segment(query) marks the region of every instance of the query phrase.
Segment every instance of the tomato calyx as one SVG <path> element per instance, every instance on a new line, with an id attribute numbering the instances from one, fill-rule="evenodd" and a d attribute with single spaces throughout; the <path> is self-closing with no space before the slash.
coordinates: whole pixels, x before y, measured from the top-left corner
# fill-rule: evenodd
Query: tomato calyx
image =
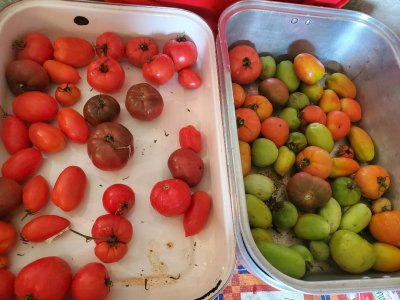
<path id="1" fill-rule="evenodd" d="M 378 176 L 377 178 L 377 182 L 379 187 L 379 191 L 383 191 L 383 192 L 387 190 L 389 186 L 386 181 L 387 181 L 388 176 L 387 178 L 387 176 Z"/>
<path id="2" fill-rule="evenodd" d="M 185 35 L 181 35 L 177 37 L 176 40 L 178 42 L 184 42 L 188 41 L 188 40 Z"/>
<path id="3" fill-rule="evenodd" d="M 60 86 L 58 87 L 57 88 L 58 91 L 63 92 L 70 93 L 72 90 L 68 82 L 65 87 Z"/>
<path id="4" fill-rule="evenodd" d="M 112 146 L 115 150 L 119 150 L 128 149 L 128 154 L 130 158 L 131 156 L 133 151 L 131 145 L 121 146 L 116 147 L 115 144 L 115 140 L 113 135 L 111 134 L 106 134 L 104 137 L 104 141 L 107 143 L 111 144 Z"/>
<path id="5" fill-rule="evenodd" d="M 163 190 L 168 190 L 172 187 L 168 184 L 164 184 L 162 187 Z"/>
<path id="6" fill-rule="evenodd" d="M 299 168 L 303 170 L 305 168 L 311 164 L 311 162 L 309 158 L 303 158 L 299 163 Z"/>
<path id="7" fill-rule="evenodd" d="M 146 43 L 144 42 L 139 44 L 139 49 L 143 51 L 144 51 L 144 52 L 149 50 L 149 45 Z"/>
<path id="8" fill-rule="evenodd" d="M 248 57 L 244 57 L 242 61 L 242 65 L 245 67 L 250 68 L 252 64 L 250 58 Z"/>
<path id="9" fill-rule="evenodd" d="M 239 128 L 245 125 L 245 120 L 243 118 L 239 117 L 238 118 L 237 116 L 236 121 L 237 128 Z"/>
<path id="10" fill-rule="evenodd" d="M 106 56 L 107 56 L 108 48 L 107 44 L 105 43 L 103 44 L 102 44 L 98 46 L 96 44 L 95 49 L 98 50 Z"/>
<path id="11" fill-rule="evenodd" d="M 113 285 L 113 281 L 109 278 L 111 277 L 105 277 L 104 280 L 104 284 L 107 288 L 111 288 Z"/>
<path id="12" fill-rule="evenodd" d="M 126 242 L 122 241 L 119 240 L 117 236 L 113 233 L 108 237 L 95 237 L 86 235 L 74 230 L 71 228 L 69 228 L 70 231 L 86 239 L 86 242 L 89 242 L 93 240 L 106 242 L 109 246 L 111 248 L 115 247 L 119 244 L 126 244 Z"/>
<path id="13" fill-rule="evenodd" d="M 37 299 L 34 295 L 30 294 L 28 296 L 27 294 L 24 298 L 24 300 L 37 300 Z"/>
<path id="14" fill-rule="evenodd" d="M 2 107 L 1 105 L 0 107 L 0 118 L 1 120 L 5 119 L 9 116 L 11 115 L 7 113 Z"/>
<path id="15" fill-rule="evenodd" d="M 105 73 L 109 72 L 109 68 L 107 64 L 104 62 L 102 62 L 99 67 L 100 72 Z"/>
<path id="16" fill-rule="evenodd" d="M 18 51 L 22 50 L 26 47 L 26 43 L 24 41 L 20 40 L 15 40 L 12 44 L 12 49 Z"/>

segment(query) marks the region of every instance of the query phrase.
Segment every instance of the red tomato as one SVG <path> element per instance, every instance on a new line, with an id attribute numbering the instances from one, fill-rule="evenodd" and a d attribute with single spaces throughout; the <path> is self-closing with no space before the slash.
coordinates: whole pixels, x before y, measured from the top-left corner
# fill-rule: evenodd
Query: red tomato
<path id="1" fill-rule="evenodd" d="M 32 124 L 29 128 L 29 137 L 31 142 L 35 146 L 40 150 L 44 152 L 50 153 L 54 153 L 59 152 L 65 148 L 65 140 L 63 132 L 58 128 L 48 123 L 42 122 L 37 122 Z"/>
<path id="2" fill-rule="evenodd" d="M 246 45 L 237 45 L 229 50 L 229 57 L 232 81 L 241 84 L 247 84 L 251 83 L 257 79 L 260 75 L 262 70 L 262 64 L 259 55 L 253 47 Z"/>
<path id="3" fill-rule="evenodd" d="M 38 32 L 32 32 L 23 36 L 21 40 L 17 40 L 13 43 L 13 47 L 17 52 L 17 59 L 29 59 L 37 62 L 42 65 L 47 60 L 52 59 L 53 55 L 53 48 L 52 44 L 50 40 L 47 36 L 42 33 Z"/>
<path id="4" fill-rule="evenodd" d="M 57 118 L 58 125 L 63 133 L 73 142 L 79 144 L 86 143 L 89 137 L 90 131 L 89 127 L 84 118 L 84 117 L 75 110 L 71 108 L 62 108 L 59 112 Z"/>
<path id="5" fill-rule="evenodd" d="M 172 60 L 168 55 L 164 54 L 156 54 L 150 58 L 143 64 L 142 68 L 142 72 L 143 76 L 147 81 L 156 85 L 160 85 L 165 83 L 173 77 L 175 71 L 174 68 L 174 64 Z"/>
<path id="6" fill-rule="evenodd" d="M 67 262 L 60 258 L 53 256 L 41 258 L 30 263 L 25 266 L 20 270 L 15 279 L 15 283 L 14 287 L 15 293 L 18 299 L 33 299 L 62 300 L 66 299 L 68 293 L 72 282 L 72 272 L 70 267 Z"/>
<path id="7" fill-rule="evenodd" d="M 201 191 L 197 191 L 191 195 L 191 204 L 188 210 L 185 212 L 183 221 L 185 236 L 192 236 L 200 232 L 204 228 L 207 223 L 211 206 L 211 199 L 209 195 L 205 192 Z"/>
<path id="8" fill-rule="evenodd" d="M 40 175 L 36 175 L 30 179 L 24 186 L 22 190 L 22 201 L 25 208 L 25 211 L 27 215 L 36 213 L 44 207 L 48 203 L 49 197 L 49 190 L 50 190 L 48 181 L 44 177 Z"/>
<path id="9" fill-rule="evenodd" d="M 189 148 L 196 152 L 200 152 L 202 145 L 201 133 L 192 125 L 187 125 L 189 126 L 182 127 L 179 132 L 179 142 L 181 147 L 184 148 Z"/>
<path id="10" fill-rule="evenodd" d="M 304 130 L 308 124 L 313 123 L 320 123 L 324 125 L 326 125 L 326 115 L 324 111 L 319 106 L 315 105 L 309 105 L 304 108 L 301 113 L 301 126 Z"/>
<path id="11" fill-rule="evenodd" d="M 56 117 L 58 110 L 58 106 L 57 102 L 53 97 L 48 94 L 42 92 L 36 91 L 29 91 L 15 97 L 12 103 L 12 108 L 15 115 L 23 121 L 28 122 L 41 122 L 50 121 Z"/>
<path id="12" fill-rule="evenodd" d="M 349 116 L 345 113 L 341 111 L 332 111 L 327 114 L 326 125 L 329 130 L 332 134 L 333 140 L 337 141 L 343 138 L 350 132 L 351 122 Z"/>
<path id="13" fill-rule="evenodd" d="M 180 70 L 178 74 L 178 80 L 181 85 L 182 86 L 187 89 L 194 89 L 198 88 L 201 84 L 202 82 L 200 77 L 193 69 L 189 68 L 185 68 L 181 70 Z"/>
<path id="14" fill-rule="evenodd" d="M 24 241 L 33 242 L 42 242 L 48 239 L 60 234 L 66 230 L 70 227 L 70 221 L 62 217 L 55 215 L 42 215 L 33 219 L 24 225 L 21 231 L 21 236 Z"/>
<path id="15" fill-rule="evenodd" d="M 118 61 L 121 61 L 124 55 L 125 51 L 125 46 L 121 38 L 118 34 L 111 32 L 105 32 L 103 33 L 97 37 L 96 42 L 96 52 L 99 57 L 106 56 L 106 57 L 110 57 Z"/>
<path id="16" fill-rule="evenodd" d="M 139 36 L 139 37 L 130 38 L 127 42 L 125 50 L 128 61 L 137 67 L 141 68 L 144 63 L 150 58 L 155 55 L 159 53 L 159 50 L 157 45 L 153 39 L 149 37 L 143 37 Z"/>
<path id="17" fill-rule="evenodd" d="M 84 197 L 87 183 L 87 178 L 85 173 L 80 167 L 76 166 L 68 166 L 61 172 L 56 181 L 53 188 L 51 197 L 54 204 L 64 211 L 70 211 L 76 208 L 82 201 Z"/>
<path id="18" fill-rule="evenodd" d="M 133 207 L 135 203 L 135 194 L 133 190 L 128 186 L 124 184 L 113 184 L 106 189 L 103 194 L 102 200 L 103 206 L 109 213 L 119 215 L 126 215 Z"/>
<path id="19" fill-rule="evenodd" d="M 44 64 L 43 66 L 46 71 L 53 82 L 59 84 L 66 83 L 70 83 L 75 84 L 79 82 L 81 78 L 79 72 L 73 67 L 64 63 L 54 60 L 47 60 Z"/>
<path id="20" fill-rule="evenodd" d="M 78 102 L 80 100 L 81 96 L 81 92 L 79 88 L 75 85 L 71 83 L 64 83 L 60 85 L 56 88 L 55 94 L 55 98 L 61 105 L 66 106 L 71 106 Z"/>
<path id="21" fill-rule="evenodd" d="M 175 70 L 179 71 L 184 68 L 189 67 L 196 63 L 197 58 L 198 54 L 197 52 L 197 48 L 194 42 L 190 40 L 184 35 L 183 35 L 170 40 L 166 41 L 163 47 L 163 53 L 166 54 L 172 58 L 175 68 Z"/>
<path id="22" fill-rule="evenodd" d="M 73 300 L 102 300 L 106 299 L 107 295 L 109 294 L 112 283 L 107 270 L 103 264 L 97 262 L 93 262 L 87 264 L 80 268 L 73 278 L 71 288 Z"/>
<path id="23" fill-rule="evenodd" d="M 1 137 L 4 147 L 9 154 L 12 154 L 22 149 L 30 147 L 30 143 L 28 133 L 28 128 L 26 124 L 22 120 L 15 116 L 7 116 L 3 121 L 1 131 Z"/>
<path id="24" fill-rule="evenodd" d="M 119 62 L 111 58 L 107 57 L 102 57 L 90 63 L 87 69 L 87 80 L 91 87 L 102 93 L 113 93 L 119 91 L 122 87 L 124 83 L 125 78 L 125 74 L 124 70 Z"/>
<path id="25" fill-rule="evenodd" d="M 17 231 L 13 225 L 7 222 L 1 221 L 0 219 L 0 233 L 1 231 L 0 240 L 0 255 L 4 255 L 9 253 L 15 245 L 17 241 L 18 235 Z"/>
<path id="26" fill-rule="evenodd" d="M 0 270 L 4 269 L 8 269 L 10 262 L 8 256 L 2 255 L 0 255 Z M 0 286 L 0 295 L 1 295 L 1 291 L 2 287 Z M 1 274 L 0 277 L 1 279 Z M 1 285 L 1 281 L 0 284 Z M 0 298 L 1 300 L 1 297 Z"/>
<path id="27" fill-rule="evenodd" d="M 96 244 L 95 250 L 95 254 L 103 263 L 110 263 L 118 261 L 124 257 L 128 250 L 128 244 L 132 238 L 133 234 L 133 228 L 131 223 L 125 218 L 121 216 L 110 214 L 99 216 L 93 225 L 91 233 Z"/>
<path id="28" fill-rule="evenodd" d="M 54 58 L 58 61 L 64 63 L 73 67 L 82 67 L 87 65 L 91 62 L 95 55 L 94 48 L 89 41 L 78 37 L 58 37 L 54 42 Z"/>
<path id="29" fill-rule="evenodd" d="M 0 300 L 13 300 L 14 298 L 14 286 L 15 278 L 14 274 L 7 270 L 4 270 L 0 269 Z"/>
<path id="30" fill-rule="evenodd" d="M 33 175 L 34 175 L 41 165 L 43 158 L 41 153 L 38 149 L 31 147 L 17 151 L 13 154 L 3 163 L 2 168 L 2 175 L 7 178 L 12 179 L 20 183 L 24 181 Z"/>
<path id="31" fill-rule="evenodd" d="M 190 205 L 191 201 L 191 191 L 189 185 L 184 181 L 180 179 L 167 179 L 157 182 L 153 187 L 151 191 L 150 198 L 151 204 L 155 210 L 159 213 L 164 216 L 171 217 L 180 215 L 186 212 Z"/>

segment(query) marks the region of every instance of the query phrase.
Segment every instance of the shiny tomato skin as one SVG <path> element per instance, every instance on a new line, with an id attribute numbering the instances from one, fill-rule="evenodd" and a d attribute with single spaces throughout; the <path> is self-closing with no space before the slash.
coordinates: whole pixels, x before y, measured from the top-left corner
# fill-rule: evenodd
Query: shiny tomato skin
<path id="1" fill-rule="evenodd" d="M 15 97 L 12 103 L 12 108 L 14 113 L 17 117 L 23 121 L 32 123 L 35 122 L 43 122 L 50 121 L 54 119 L 58 112 L 58 105 L 56 100 L 51 96 L 49 94 L 37 91 L 29 91 Z"/>
<path id="2" fill-rule="evenodd" d="M 164 216 L 171 217 L 180 215 L 185 213 L 189 207 L 191 202 L 191 191 L 189 185 L 184 181 L 180 179 L 167 179 L 158 182 L 154 185 L 151 191 L 150 198 L 151 204 L 155 210 L 159 213 Z"/>
<path id="3" fill-rule="evenodd" d="M 62 300 L 66 299 L 68 293 L 72 282 L 72 271 L 68 263 L 60 257 L 48 256 L 36 260 L 26 265 L 20 270 L 15 279 L 14 291 L 18 299 L 30 299 L 53 300 Z"/>
<path id="4" fill-rule="evenodd" d="M 3 176 L 21 183 L 33 175 L 34 175 L 41 165 L 43 158 L 41 153 L 38 149 L 31 147 L 25 148 L 18 151 L 13 154 L 3 163 L 1 171 Z"/>
<path id="5" fill-rule="evenodd" d="M 184 68 L 189 67 L 195 64 L 198 56 L 197 48 L 194 42 L 190 40 L 184 35 L 176 38 L 167 40 L 163 47 L 163 53 L 166 54 L 172 58 L 176 71 L 180 71 Z"/>
<path id="6" fill-rule="evenodd" d="M 124 70 L 119 62 L 109 57 L 101 57 L 96 60 L 90 63 L 87 68 L 87 81 L 91 87 L 98 91 L 102 93 L 113 93 L 119 91 L 122 87 L 124 83 L 125 77 L 125 72 Z"/>
<path id="7" fill-rule="evenodd" d="M 57 116 L 58 125 L 61 130 L 71 141 L 75 143 L 80 144 L 86 143 L 89 137 L 90 133 L 90 129 L 83 116 L 79 112 L 72 108 L 66 107 L 60 110 Z"/>
<path id="8" fill-rule="evenodd" d="M 201 86 L 202 81 L 200 77 L 193 69 L 189 68 L 183 68 L 185 69 L 181 69 L 178 73 L 178 81 L 182 87 L 186 88 L 187 89 L 195 89 Z"/>
<path id="9" fill-rule="evenodd" d="M 196 152 L 200 152 L 200 151 L 202 147 L 202 143 L 201 132 L 196 129 L 193 125 L 188 125 L 186 126 L 181 128 L 179 132 L 179 143 L 182 149 L 183 148 L 189 148 Z"/>
<path id="10" fill-rule="evenodd" d="M 21 236 L 24 241 L 32 242 L 36 242 L 36 243 L 45 241 L 50 238 L 59 234 L 65 230 L 70 227 L 70 221 L 60 216 L 54 215 L 42 215 L 33 219 L 27 223 L 23 226 L 21 232 Z"/>
<path id="11" fill-rule="evenodd" d="M 0 255 L 4 255 L 9 253 L 15 245 L 17 241 L 18 235 L 17 231 L 14 226 L 10 223 L 3 221 L 0 220 L 0 233 L 1 231 L 0 240 Z"/>
<path id="12" fill-rule="evenodd" d="M 143 64 L 142 69 L 142 73 L 144 78 L 149 82 L 156 85 L 161 85 L 165 83 L 171 79 L 175 73 L 174 64 L 172 60 L 168 55 L 164 54 L 156 54 L 149 59 Z"/>
<path id="13" fill-rule="evenodd" d="M 15 116 L 7 116 L 3 121 L 1 131 L 1 139 L 4 147 L 9 154 L 12 154 L 22 149 L 27 148 L 30 146 L 28 131 L 28 126 L 22 120 Z"/>
<path id="14" fill-rule="evenodd" d="M 14 292 L 14 288 L 15 276 L 12 272 L 8 271 L 9 270 L 0 269 L 0 300 L 13 300 L 15 295 Z"/>
<path id="15" fill-rule="evenodd" d="M 149 37 L 139 36 L 131 38 L 127 41 L 125 50 L 128 61 L 137 67 L 141 68 L 144 63 L 150 58 L 155 55 L 159 53 L 159 48 L 155 41 Z"/>
<path id="16" fill-rule="evenodd" d="M 47 204 L 49 199 L 50 189 L 48 181 L 41 175 L 36 175 L 28 180 L 22 189 L 22 202 L 24 206 L 25 210 L 27 214 L 33 214 L 37 212 L 43 208 Z"/>
<path id="17" fill-rule="evenodd" d="M 229 57 L 231 73 L 232 81 L 239 84 L 249 84 L 253 82 L 260 76 L 262 69 L 262 64 L 259 55 L 253 47 L 246 45 L 237 45 L 229 50 Z"/>
<path id="18" fill-rule="evenodd" d="M 74 276 L 72 282 L 71 288 L 72 298 L 75 300 L 104 300 L 109 293 L 112 285 L 108 272 L 106 268 L 103 264 L 96 262 L 92 262 L 87 264 L 80 268 Z"/>
<path id="19" fill-rule="evenodd" d="M 32 32 L 24 35 L 20 40 L 16 40 L 13 44 L 13 48 L 17 51 L 17 59 L 29 59 L 37 62 L 42 65 L 47 60 L 52 59 L 53 55 L 53 46 L 49 38 L 45 34 L 38 32 Z"/>
<path id="20" fill-rule="evenodd" d="M 82 38 L 76 37 L 58 37 L 54 42 L 53 46 L 54 50 L 54 59 L 60 62 L 64 63 L 73 67 L 82 67 L 87 65 L 91 62 L 95 55 L 95 51 L 93 47 L 90 42 Z"/>
<path id="21" fill-rule="evenodd" d="M 198 233 L 206 226 L 208 219 L 210 211 L 211 205 L 211 198 L 206 192 L 202 191 L 197 191 L 192 194 L 191 200 L 191 204 L 188 210 L 185 212 L 183 221 L 185 236 L 192 236 Z"/>
<path id="22" fill-rule="evenodd" d="M 71 165 L 65 168 L 58 176 L 53 188 L 51 196 L 52 202 L 61 209 L 66 212 L 71 211 L 78 207 L 84 198 L 87 184 L 87 178 L 85 173 L 80 167 Z"/>
<path id="23" fill-rule="evenodd" d="M 55 92 L 55 98 L 59 104 L 60 103 L 63 106 L 71 106 L 78 102 L 81 98 L 81 92 L 79 88 L 75 85 L 71 83 L 63 83 L 58 86 Z"/>
<path id="24" fill-rule="evenodd" d="M 308 85 L 312 85 L 317 83 L 318 81 L 322 79 L 325 73 L 325 68 L 321 61 L 313 55 L 308 53 L 300 53 L 294 58 L 293 62 L 293 66 L 296 74 L 302 82 Z"/>
<path id="25" fill-rule="evenodd" d="M 80 80 L 81 78 L 79 72 L 73 67 L 67 64 L 54 60 L 48 60 L 44 63 L 43 67 L 47 72 L 52 82 L 59 84 L 68 83 L 77 84 Z"/>
<path id="26" fill-rule="evenodd" d="M 123 216 L 127 214 L 133 207 L 135 203 L 135 194 L 133 190 L 127 185 L 123 184 L 113 184 L 108 187 L 103 193 L 102 200 L 103 206 L 108 213 L 114 214 Z"/>
<path id="27" fill-rule="evenodd" d="M 124 55 L 125 51 L 125 46 L 120 36 L 113 32 L 104 32 L 96 38 L 96 52 L 99 57 L 103 56 L 107 57 L 111 57 L 117 61 L 121 61 Z"/>
<path id="28" fill-rule="evenodd" d="M 29 128 L 29 138 L 33 145 L 43 152 L 50 153 L 54 153 L 62 151 L 65 147 L 65 138 L 63 133 L 60 128 L 58 128 L 48 123 L 42 122 L 34 122 Z"/>

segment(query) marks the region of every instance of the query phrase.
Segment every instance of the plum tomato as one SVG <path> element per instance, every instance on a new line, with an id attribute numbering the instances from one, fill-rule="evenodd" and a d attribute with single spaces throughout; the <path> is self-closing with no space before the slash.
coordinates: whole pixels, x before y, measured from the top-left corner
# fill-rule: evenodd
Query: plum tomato
<path id="1" fill-rule="evenodd" d="M 129 130 L 124 126 L 115 122 L 105 122 L 96 126 L 91 133 L 87 145 L 87 149 L 89 157 L 95 166 L 100 169 L 105 171 L 118 170 L 124 167 L 133 155 L 134 151 L 134 145 L 133 147 L 134 140 L 133 136 Z"/>
<path id="2" fill-rule="evenodd" d="M 8 216 L 18 207 L 21 202 L 22 196 L 22 188 L 20 184 L 16 181 L 5 177 L 0 177 L 0 219 Z"/>
<path id="3" fill-rule="evenodd" d="M 260 58 L 257 52 L 253 47 L 246 45 L 237 45 L 229 50 L 229 57 L 232 81 L 239 84 L 247 84 L 251 83 L 257 79 L 260 75 L 262 70 L 262 63 Z"/>
<path id="4" fill-rule="evenodd" d="M 8 116 L 4 116 L 4 118 L 1 129 L 1 139 L 4 147 L 6 151 L 10 154 L 12 154 L 22 149 L 27 148 L 30 146 L 28 131 L 28 126 L 21 120 L 15 116 L 10 115 Z"/>
<path id="5" fill-rule="evenodd" d="M 13 273 L 7 270 L 1 269 L 0 270 L 0 299 L 3 300 L 13 300 L 15 295 L 14 294 L 14 287 L 15 277 Z"/>
<path id="6" fill-rule="evenodd" d="M 58 112 L 58 106 L 57 102 L 53 97 L 48 94 L 42 92 L 36 91 L 30 91 L 15 97 L 12 103 L 12 108 L 15 115 L 23 121 L 32 123 L 35 122 L 44 122 L 53 120 L 56 116 Z"/>
<path id="7" fill-rule="evenodd" d="M 325 68 L 321 61 L 313 55 L 308 53 L 301 53 L 296 55 L 293 61 L 293 66 L 296 74 L 302 82 L 308 85 L 312 85 L 317 83 L 318 81 L 322 79 L 325 73 Z"/>
<path id="8" fill-rule="evenodd" d="M 87 177 L 84 171 L 80 167 L 72 165 L 65 168 L 58 176 L 53 188 L 51 196 L 52 202 L 61 209 L 66 212 L 71 211 L 78 207 L 84 198 L 87 184 Z"/>
<path id="9" fill-rule="evenodd" d="M 18 235 L 18 233 L 16 229 L 11 223 L 5 222 L 0 220 L 0 230 L 1 234 L 0 239 L 0 255 L 4 255 L 9 253 L 15 245 L 17 241 Z"/>
<path id="10" fill-rule="evenodd" d="M 86 121 L 90 124 L 94 126 L 104 122 L 110 122 L 115 120 L 119 116 L 120 112 L 120 106 L 118 101 L 113 97 L 109 95 L 103 94 L 99 94 L 91 97 L 85 104 L 83 110 L 83 114 Z"/>
<path id="11" fill-rule="evenodd" d="M 43 152 L 50 153 L 56 153 L 62 151 L 65 147 L 65 140 L 64 135 L 60 128 L 54 126 L 48 123 L 42 122 L 36 122 L 30 125 L 28 133 L 30 140 L 34 146 Z"/>
<path id="12" fill-rule="evenodd" d="M 80 144 L 86 143 L 89 137 L 90 132 L 89 127 L 84 118 L 79 112 L 72 108 L 66 107 L 60 110 L 57 116 L 58 125 L 61 130 L 71 141 L 75 143 Z"/>
<path id="13" fill-rule="evenodd" d="M 184 181 L 180 179 L 166 179 L 158 182 L 154 185 L 151 191 L 150 197 L 150 201 L 153 208 L 159 213 L 164 216 L 168 217 L 172 217 L 184 214 L 190 206 L 191 200 L 191 191 L 189 185 Z"/>
<path id="14" fill-rule="evenodd" d="M 147 83 L 139 83 L 131 86 L 128 90 L 126 96 L 125 105 L 128 111 L 132 117 L 141 120 L 146 121 L 150 121 L 158 117 L 162 112 L 164 105 L 163 98 L 157 89 Z"/>
<path id="15" fill-rule="evenodd" d="M 55 39 L 53 46 L 54 50 L 54 59 L 60 62 L 64 63 L 73 67 L 82 67 L 87 65 L 91 62 L 95 55 L 95 51 L 94 48 L 90 42 L 82 38 L 76 37 L 66 37 L 62 36 Z"/>
<path id="16" fill-rule="evenodd" d="M 195 89 L 201 86 L 202 81 L 201 80 L 200 76 L 191 68 L 183 68 L 185 69 L 181 69 L 178 73 L 178 81 L 182 87 L 186 88 L 187 89 Z"/>
<path id="17" fill-rule="evenodd" d="M 166 41 L 163 47 L 163 53 L 166 54 L 172 58 L 176 71 L 180 71 L 184 68 L 189 67 L 195 64 L 197 59 L 198 55 L 196 44 L 192 41 L 185 35 L 182 35 L 175 38 Z"/>
<path id="18" fill-rule="evenodd" d="M 47 72 L 52 82 L 59 84 L 67 83 L 76 84 L 80 81 L 81 78 L 79 72 L 73 67 L 67 64 L 54 60 L 48 60 L 44 63 L 43 67 Z"/>
<path id="19" fill-rule="evenodd" d="M 146 60 L 142 67 L 142 73 L 144 78 L 149 82 L 156 85 L 160 85 L 165 83 L 171 79 L 175 72 L 173 60 L 166 54 L 157 54 Z"/>
<path id="20" fill-rule="evenodd" d="M 210 211 L 211 205 L 211 198 L 206 192 L 202 191 L 197 191 L 192 194 L 191 199 L 191 204 L 188 210 L 185 212 L 183 221 L 185 236 L 192 236 L 200 232 L 204 228 L 207 223 Z"/>
<path id="21" fill-rule="evenodd" d="M 60 257 L 52 256 L 48 256 L 36 260 L 26 265 L 20 270 L 15 279 L 14 291 L 18 299 L 43 299 L 62 300 L 66 299 L 68 292 L 69 292 L 72 280 L 72 271 L 68 263 Z"/>
<path id="22" fill-rule="evenodd" d="M 45 61 L 53 58 L 53 46 L 50 39 L 44 34 L 40 32 L 31 32 L 26 34 L 20 39 L 14 41 L 12 46 L 16 53 L 17 59 L 29 59 L 37 62 L 42 65 Z"/>
<path id="23" fill-rule="evenodd" d="M 104 192 L 102 198 L 103 208 L 104 206 L 105 210 L 112 214 L 119 215 L 123 216 L 129 213 L 129 212 L 133 207 L 135 203 L 135 194 L 133 190 L 127 185 L 123 184 L 113 184 L 108 187 Z"/>
<path id="24" fill-rule="evenodd" d="M 36 213 L 40 210 L 47 204 L 49 199 L 50 189 L 48 181 L 41 175 L 36 175 L 28 180 L 23 187 L 22 192 L 22 202 L 25 209 L 26 215 L 28 215 Z"/>
<path id="25" fill-rule="evenodd" d="M 106 299 L 107 295 L 109 294 L 112 283 L 110 277 L 106 268 L 102 263 L 96 262 L 92 262 L 86 264 L 77 271 L 72 280 L 71 288 L 72 296 L 73 300 L 102 300 Z"/>
<path id="26" fill-rule="evenodd" d="M 182 127 L 179 131 L 179 143 L 182 149 L 183 148 L 189 148 L 196 152 L 200 152 L 200 151 L 202 147 L 202 143 L 201 132 L 196 129 L 193 125 L 188 125 L 184 127 Z"/>
<path id="27" fill-rule="evenodd" d="M 113 93 L 119 91 L 122 87 L 124 83 L 125 77 L 125 72 L 123 68 L 119 62 L 109 57 L 101 57 L 89 64 L 87 68 L 87 81 L 91 87 L 98 91 L 102 93 Z"/>
<path id="28" fill-rule="evenodd" d="M 100 57 L 104 56 L 113 58 L 117 61 L 121 61 L 124 55 L 125 51 L 125 46 L 120 36 L 113 32 L 104 32 L 96 38 L 96 44 L 95 46 L 97 55 Z"/>
<path id="29" fill-rule="evenodd" d="M 144 63 L 150 58 L 155 55 L 159 53 L 158 47 L 155 41 L 149 37 L 139 36 L 131 38 L 127 41 L 125 50 L 128 61 L 137 67 L 141 68 Z"/>
<path id="30" fill-rule="evenodd" d="M 55 95 L 55 99 L 63 106 L 71 106 L 78 102 L 81 98 L 81 92 L 79 88 L 74 84 L 70 83 L 62 83 L 56 88 Z"/>
<path id="31" fill-rule="evenodd" d="M 128 244 L 131 240 L 133 236 L 133 227 L 129 220 L 121 216 L 111 214 L 107 214 L 98 217 L 94 222 L 91 233 L 96 244 L 95 249 L 95 254 L 103 263 L 112 263 L 120 260 L 124 257 L 128 250 Z"/>
<path id="32" fill-rule="evenodd" d="M 53 215 L 42 215 L 33 219 L 27 223 L 23 226 L 21 232 L 21 236 L 24 241 L 37 243 L 45 241 L 61 234 L 70 227 L 70 221 L 61 216 Z"/>

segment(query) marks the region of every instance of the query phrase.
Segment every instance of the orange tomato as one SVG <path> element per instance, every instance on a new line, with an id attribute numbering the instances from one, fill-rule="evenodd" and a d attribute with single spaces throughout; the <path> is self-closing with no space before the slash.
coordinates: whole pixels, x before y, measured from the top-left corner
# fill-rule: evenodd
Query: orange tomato
<path id="1" fill-rule="evenodd" d="M 272 115 L 273 109 L 273 107 L 270 101 L 264 96 L 255 94 L 251 94 L 246 96 L 243 105 L 243 107 L 245 107 L 253 109 L 257 114 L 261 122 Z"/>
<path id="2" fill-rule="evenodd" d="M 361 192 L 363 196 L 372 200 L 375 200 L 381 197 L 384 193 L 390 186 L 391 180 L 389 175 L 387 171 L 384 167 L 377 165 L 366 165 L 361 167 L 356 173 L 354 180 L 360 186 Z"/>
<path id="3" fill-rule="evenodd" d="M 243 87 L 237 83 L 233 82 L 232 84 L 232 88 L 234 103 L 235 108 L 237 108 L 241 107 L 245 99 L 246 95 L 245 91 Z"/>
<path id="4" fill-rule="evenodd" d="M 360 168 L 360 167 L 359 163 L 355 160 L 351 158 L 343 157 L 333 157 L 332 160 L 332 169 L 330 174 L 329 177 L 335 178 L 345 176 L 349 176 L 357 172 Z"/>
<path id="5" fill-rule="evenodd" d="M 58 84 L 67 83 L 71 83 L 75 84 L 79 82 L 81 78 L 78 71 L 73 67 L 64 63 L 54 60 L 47 60 L 44 64 L 43 66 L 47 72 L 49 76 L 53 82 Z"/>
<path id="6" fill-rule="evenodd" d="M 29 137 L 33 145 L 37 147 L 41 151 L 49 153 L 55 153 L 60 151 L 65 148 L 65 140 L 64 135 L 60 128 L 54 126 L 48 123 L 42 122 L 34 122 L 29 128 Z"/>
<path id="7" fill-rule="evenodd" d="M 349 119 L 348 115 L 341 111 L 332 111 L 327 114 L 327 118 L 326 125 L 330 132 L 331 132 L 332 136 L 335 141 L 339 140 L 345 137 L 350 132 L 351 124 L 350 117 Z"/>
<path id="8" fill-rule="evenodd" d="M 324 77 L 325 71 L 325 67 L 316 57 L 311 54 L 307 53 L 299 53 L 294 59 L 293 63 L 295 72 L 299 79 L 305 83 L 311 85 L 316 83 Z"/>
<path id="9" fill-rule="evenodd" d="M 75 85 L 70 83 L 64 83 L 60 85 L 56 88 L 55 95 L 55 99 L 63 106 L 69 106 L 73 105 L 79 101 L 81 97 L 81 92 L 79 88 Z"/>
<path id="10" fill-rule="evenodd" d="M 340 110 L 341 106 L 340 105 L 340 100 L 337 94 L 333 91 L 329 89 L 325 89 L 322 96 L 319 101 L 319 105 L 324 112 L 328 113 L 332 111 L 336 111 Z"/>
<path id="11" fill-rule="evenodd" d="M 389 244 L 400 248 L 400 210 L 393 210 L 391 211 L 386 211 L 379 213 L 373 214 L 371 220 L 369 224 L 369 228 L 370 232 L 375 239 L 380 242 Z"/>
<path id="12" fill-rule="evenodd" d="M 313 123 L 319 123 L 325 125 L 326 125 L 326 115 L 325 113 L 319 106 L 315 105 L 309 105 L 302 110 L 301 117 L 301 124 L 302 128 L 305 128 L 308 124 Z"/>
<path id="13" fill-rule="evenodd" d="M 288 138 L 289 134 L 289 127 L 287 121 L 281 118 L 277 117 L 267 117 L 261 124 L 261 134 L 266 138 L 272 140 L 275 144 L 275 145 L 279 147 L 284 145 L 286 142 Z"/>
<path id="14" fill-rule="evenodd" d="M 88 41 L 84 39 L 77 37 L 57 37 L 54 42 L 53 48 L 55 49 L 53 54 L 55 59 L 56 60 L 74 67 L 82 67 L 88 65 L 92 60 L 95 56 L 95 50 L 92 44 Z"/>
<path id="15" fill-rule="evenodd" d="M 296 157 L 296 165 L 300 170 L 323 179 L 327 178 L 330 174 L 332 169 L 332 160 L 328 152 L 320 147 L 314 146 L 308 146 L 298 153 Z"/>
<path id="16" fill-rule="evenodd" d="M 361 120 L 362 116 L 362 112 L 361 105 L 355 100 L 351 98 L 342 98 L 341 100 L 340 98 L 340 103 L 341 111 L 342 111 L 348 115 L 352 123 L 353 122 L 358 122 Z"/>
<path id="17" fill-rule="evenodd" d="M 249 108 L 239 108 L 235 110 L 236 120 L 238 135 L 238 139 L 249 143 L 255 140 L 259 136 L 261 128 L 261 123 L 258 116 L 255 111 Z"/>

